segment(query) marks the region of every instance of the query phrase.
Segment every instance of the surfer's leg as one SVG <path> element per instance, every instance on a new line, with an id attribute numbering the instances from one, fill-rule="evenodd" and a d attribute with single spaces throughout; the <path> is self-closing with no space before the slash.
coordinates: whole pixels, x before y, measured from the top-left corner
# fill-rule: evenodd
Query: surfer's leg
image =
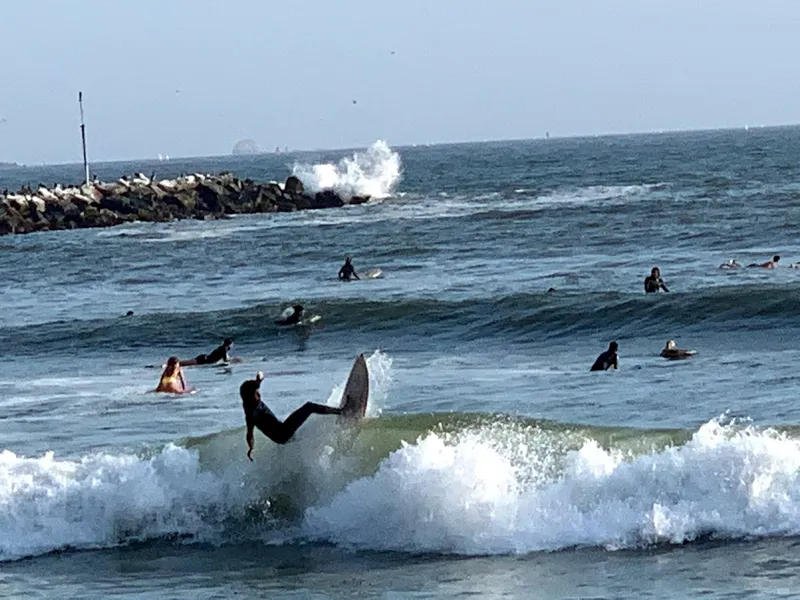
<path id="1" fill-rule="evenodd" d="M 295 411 L 283 422 L 282 435 L 288 441 L 305 421 L 313 414 L 329 415 L 332 414 L 341 414 L 341 409 L 311 402 L 307 402 Z"/>

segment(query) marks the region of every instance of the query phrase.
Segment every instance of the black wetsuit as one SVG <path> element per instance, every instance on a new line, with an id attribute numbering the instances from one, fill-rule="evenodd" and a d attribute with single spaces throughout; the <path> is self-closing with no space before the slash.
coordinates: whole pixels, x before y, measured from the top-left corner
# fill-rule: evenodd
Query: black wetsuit
<path id="1" fill-rule="evenodd" d="M 203 365 L 214 364 L 220 361 L 228 361 L 227 349 L 225 345 L 221 345 L 214 350 L 209 354 L 204 354 L 198 355 L 195 359 L 198 365 Z"/>
<path id="2" fill-rule="evenodd" d="M 291 439 L 299 427 L 313 414 L 341 414 L 341 409 L 315 403 L 307 402 L 295 411 L 284 421 L 280 421 L 268 407 L 261 401 L 258 387 L 261 382 L 250 380 L 243 383 L 240 388 L 240 394 L 242 398 L 246 422 L 248 430 L 254 427 L 259 429 L 264 435 L 277 444 L 285 444 Z"/>
<path id="3" fill-rule="evenodd" d="M 644 288 L 646 293 L 655 293 L 662 289 L 666 292 L 670 292 L 666 286 L 663 281 L 660 277 L 654 277 L 651 275 L 646 277 L 644 281 Z"/>
<path id="4" fill-rule="evenodd" d="M 286 318 L 277 320 L 274 322 L 278 325 L 293 325 L 298 324 L 301 320 L 303 315 L 304 309 L 300 306 L 296 306 L 293 313 Z"/>
<path id="5" fill-rule="evenodd" d="M 618 358 L 616 350 L 609 349 L 598 356 L 595 362 L 590 369 L 592 371 L 602 371 L 607 370 L 612 367 L 618 368 Z"/>
<path id="6" fill-rule="evenodd" d="M 358 278 L 354 268 L 351 263 L 347 262 L 341 267 L 338 275 L 339 279 L 345 281 L 350 281 L 352 277 Z"/>

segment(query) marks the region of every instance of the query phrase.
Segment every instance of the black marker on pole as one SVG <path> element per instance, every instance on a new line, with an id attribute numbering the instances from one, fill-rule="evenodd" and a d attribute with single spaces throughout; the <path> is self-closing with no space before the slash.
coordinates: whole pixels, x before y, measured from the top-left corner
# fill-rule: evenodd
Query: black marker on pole
<path id="1" fill-rule="evenodd" d="M 78 98 L 80 111 L 81 133 L 82 138 L 83 156 L 83 161 L 84 165 L 85 175 L 86 184 L 88 185 L 90 181 L 89 166 L 88 167 L 86 144 L 85 128 L 84 119 L 84 115 L 82 103 L 82 92 L 79 92 Z"/>

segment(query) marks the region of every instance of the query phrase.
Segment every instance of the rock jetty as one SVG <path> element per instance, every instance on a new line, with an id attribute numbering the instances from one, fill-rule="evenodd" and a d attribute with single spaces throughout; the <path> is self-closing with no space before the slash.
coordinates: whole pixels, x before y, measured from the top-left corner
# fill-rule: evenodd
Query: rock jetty
<path id="1" fill-rule="evenodd" d="M 340 207 L 349 204 L 360 204 L 368 201 L 369 197 L 356 196 L 344 198 L 329 189 L 312 195 L 305 193 L 303 184 L 296 176 L 290 176 L 283 185 L 274 182 L 258 183 L 248 179 L 241 180 L 228 173 L 215 175 L 196 174 L 157 181 L 140 174 L 132 177 L 124 177 L 112 183 L 95 182 L 78 186 L 48 188 L 41 186 L 35 189 L 26 186 L 16 193 L 4 191 L 0 195 L 0 235 L 41 231 L 112 226 L 135 221 L 163 222 L 191 218 L 205 220 L 223 218 L 237 214 L 267 213 Z"/>

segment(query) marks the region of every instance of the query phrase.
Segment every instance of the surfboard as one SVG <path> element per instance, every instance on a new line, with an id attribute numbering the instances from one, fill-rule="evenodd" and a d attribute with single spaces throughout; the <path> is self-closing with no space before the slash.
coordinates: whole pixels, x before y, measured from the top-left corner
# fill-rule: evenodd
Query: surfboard
<path id="1" fill-rule="evenodd" d="M 362 278 L 367 279 L 373 279 L 381 277 L 382 273 L 382 269 L 378 268 L 371 268 L 362 273 Z"/>
<path id="2" fill-rule="evenodd" d="M 340 405 L 342 412 L 340 418 L 344 419 L 357 421 L 365 415 L 368 403 L 369 389 L 369 376 L 366 361 L 362 353 L 356 358 L 347 380 Z"/>
<path id="3" fill-rule="evenodd" d="M 305 326 L 310 325 L 316 323 L 322 319 L 321 315 L 314 315 L 310 317 L 311 318 L 301 320 L 298 324 L 299 325 L 303 325 Z"/>

